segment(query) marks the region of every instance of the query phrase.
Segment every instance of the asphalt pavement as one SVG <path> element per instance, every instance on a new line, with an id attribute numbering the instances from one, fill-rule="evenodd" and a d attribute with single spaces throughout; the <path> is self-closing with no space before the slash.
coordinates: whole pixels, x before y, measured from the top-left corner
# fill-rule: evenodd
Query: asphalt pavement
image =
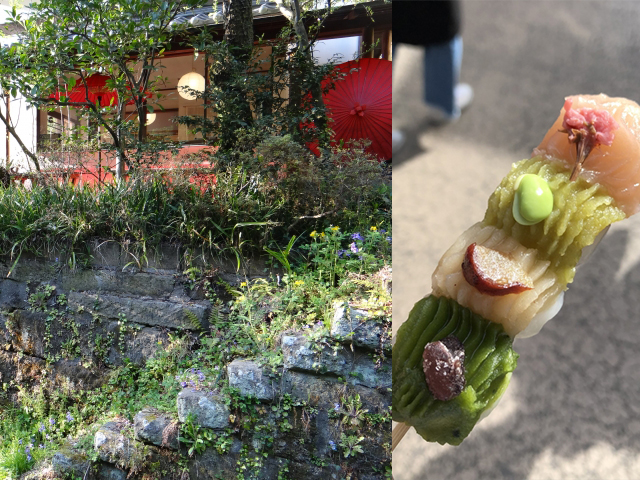
<path id="1" fill-rule="evenodd" d="M 394 285 L 394 332 L 406 318 L 412 305 L 431 290 L 431 275 L 441 255 L 468 226 L 482 219 L 489 196 L 513 163 L 529 156 L 559 114 L 565 95 L 603 93 L 640 100 L 640 1 L 518 1 L 468 0 L 463 3 L 464 54 L 461 80 L 474 86 L 475 100 L 455 124 L 435 127 L 429 123 L 429 110 L 421 102 L 422 74 L 421 52 L 417 47 L 397 46 L 394 59 L 393 98 L 394 127 L 403 129 L 409 137 L 404 149 L 393 157 Z M 613 226 L 594 255 L 578 272 L 565 297 L 564 309 L 537 336 L 514 343 L 520 358 L 509 389 L 494 412 L 457 448 L 424 442 L 412 429 L 392 454 L 394 480 L 500 480 L 636 480 L 640 479 L 640 214 Z"/>

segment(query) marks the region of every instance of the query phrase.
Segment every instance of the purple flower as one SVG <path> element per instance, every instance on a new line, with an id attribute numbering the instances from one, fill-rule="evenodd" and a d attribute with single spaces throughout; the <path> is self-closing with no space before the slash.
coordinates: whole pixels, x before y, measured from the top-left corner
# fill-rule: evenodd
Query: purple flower
<path id="1" fill-rule="evenodd" d="M 335 411 L 339 411 L 340 409 L 340 405 L 339 403 L 335 403 L 334 405 L 334 409 Z"/>
<path id="2" fill-rule="evenodd" d="M 392 238 L 391 236 L 387 236 L 386 239 L 386 240 L 390 245 L 392 242 Z"/>
<path id="3" fill-rule="evenodd" d="M 386 230 L 385 229 L 381 229 L 378 231 L 382 234 L 386 233 Z"/>
<path id="4" fill-rule="evenodd" d="M 363 241 L 364 239 L 360 233 L 358 232 L 355 233 L 351 235 L 352 240 L 356 240 Z"/>
<path id="5" fill-rule="evenodd" d="M 183 382 L 185 381 L 181 382 L 181 385 L 184 389 L 187 385 L 187 382 Z"/>
<path id="6" fill-rule="evenodd" d="M 51 426 L 55 425 L 55 419 L 51 418 L 49 420 L 50 425 L 53 425 Z"/>
<path id="7" fill-rule="evenodd" d="M 28 454 L 30 453 L 30 449 L 28 445 L 26 448 L 25 446 L 25 453 Z"/>
<path id="8" fill-rule="evenodd" d="M 342 258 L 344 256 L 345 252 L 345 250 L 338 250 L 338 253 L 337 251 L 338 258 Z"/>
<path id="9" fill-rule="evenodd" d="M 32 458 L 33 457 L 29 454 L 27 454 L 27 461 L 30 462 L 31 462 Z"/>
<path id="10" fill-rule="evenodd" d="M 355 242 L 354 242 L 350 244 L 350 250 L 354 253 L 358 253 L 359 251 L 358 247 L 356 246 Z"/>
<path id="11" fill-rule="evenodd" d="M 41 434 L 45 429 L 45 425 L 42 423 L 41 423 L 39 428 L 38 430 Z"/>
<path id="12" fill-rule="evenodd" d="M 70 423 L 74 421 L 74 419 L 72 415 L 71 416 L 70 412 L 67 412 L 66 414 L 66 418 L 69 423 L 70 421 Z"/>
<path id="13" fill-rule="evenodd" d="M 329 443 L 330 446 L 333 451 L 337 450 L 337 447 L 334 441 L 330 440 Z"/>
<path id="14" fill-rule="evenodd" d="M 39 447 L 40 449 L 44 449 L 45 448 L 44 444 L 40 444 Z"/>
<path id="15" fill-rule="evenodd" d="M 19 445 L 22 445 L 22 439 L 19 439 L 19 443 L 18 441 Z"/>

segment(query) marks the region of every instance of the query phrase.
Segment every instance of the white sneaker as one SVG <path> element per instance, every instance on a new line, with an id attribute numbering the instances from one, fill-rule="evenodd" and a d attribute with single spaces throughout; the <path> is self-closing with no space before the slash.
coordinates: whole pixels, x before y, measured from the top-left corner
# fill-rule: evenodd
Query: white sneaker
<path id="1" fill-rule="evenodd" d="M 463 110 L 467 108 L 471 103 L 474 97 L 474 93 L 472 88 L 469 84 L 463 83 L 459 83 L 454 88 L 454 112 L 451 114 L 446 112 L 438 107 L 428 105 L 430 110 L 429 115 L 430 124 L 437 126 L 452 124 L 458 121 Z"/>
<path id="2" fill-rule="evenodd" d="M 397 154 L 401 149 L 404 145 L 406 141 L 406 137 L 404 133 L 400 130 L 392 129 L 392 154 Z"/>
<path id="3" fill-rule="evenodd" d="M 454 88 L 454 99 L 456 107 L 461 111 L 465 109 L 470 105 L 473 100 L 474 96 L 473 88 L 469 84 L 463 83 L 458 83 Z"/>

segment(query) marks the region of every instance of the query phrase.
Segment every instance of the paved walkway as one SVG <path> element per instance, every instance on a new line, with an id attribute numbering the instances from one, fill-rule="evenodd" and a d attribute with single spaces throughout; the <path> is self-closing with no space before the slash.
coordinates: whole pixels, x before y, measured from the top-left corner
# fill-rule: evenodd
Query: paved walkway
<path id="1" fill-rule="evenodd" d="M 456 124 L 438 128 L 428 127 L 426 108 L 420 105 L 420 50 L 408 47 L 398 49 L 394 61 L 394 123 L 415 135 L 394 161 L 394 330 L 405 320 L 413 303 L 431 291 L 431 275 L 440 256 L 463 230 L 482 218 L 489 195 L 509 169 L 511 163 L 529 156 L 559 113 L 565 95 L 577 93 L 603 93 L 640 100 L 640 6 L 633 2 L 543 1 L 530 2 L 471 0 L 463 4 L 465 53 L 461 77 L 475 88 L 476 100 Z M 499 407 L 458 448 L 426 443 L 411 430 L 394 453 L 393 468 L 395 480 L 497 480 L 501 479 L 528 480 L 640 480 L 640 239 L 640 215 L 614 226 L 590 261 L 579 269 L 576 280 L 567 293 L 563 310 L 538 336 L 515 343 L 520 359 L 511 384 Z"/>

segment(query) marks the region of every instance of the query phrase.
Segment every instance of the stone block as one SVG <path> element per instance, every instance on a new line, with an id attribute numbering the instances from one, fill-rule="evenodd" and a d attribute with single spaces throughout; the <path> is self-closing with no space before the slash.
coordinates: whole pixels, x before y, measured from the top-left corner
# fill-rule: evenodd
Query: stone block
<path id="1" fill-rule="evenodd" d="M 138 261 L 143 270 L 147 270 L 156 271 L 160 270 L 169 271 L 176 271 L 180 270 L 181 257 L 182 247 L 175 245 L 162 245 L 154 250 L 150 250 L 147 254 L 146 262 L 140 255 L 135 253 L 134 249 L 129 245 L 122 245 L 118 242 L 112 241 L 107 241 L 93 240 L 90 245 L 90 249 L 92 257 L 92 265 L 99 267 L 116 267 L 120 269 L 127 267 L 138 268 Z"/>
<path id="2" fill-rule="evenodd" d="M 120 266 L 121 258 L 121 249 L 120 244 L 114 241 L 103 241 L 96 239 L 91 241 L 89 247 L 92 258 L 91 264 L 95 266 Z"/>
<path id="3" fill-rule="evenodd" d="M 83 292 L 70 292 L 68 297 L 70 306 L 75 309 L 81 306 L 87 310 L 109 318 L 116 319 L 122 314 L 130 322 L 139 324 L 177 329 L 197 330 L 207 327 L 210 307 L 207 302 L 193 303 L 172 302 L 160 300 L 149 300 L 137 298 L 123 297 L 110 294 L 99 294 Z M 194 325 L 187 317 L 186 312 L 190 312 L 198 318 L 199 325 Z"/>
<path id="4" fill-rule="evenodd" d="M 352 351 L 348 348 L 342 347 L 335 348 L 324 346 L 317 348 L 312 348 L 312 343 L 303 334 L 283 335 L 281 343 L 285 368 L 322 374 L 331 374 L 342 377 L 349 383 L 361 385 L 372 388 L 391 386 L 391 372 L 389 361 L 385 361 L 381 368 L 377 368 L 370 353 L 363 351 Z"/>
<path id="5" fill-rule="evenodd" d="M 127 472 L 120 469 L 111 465 L 102 463 L 97 467 L 96 478 L 98 480 L 127 480 Z"/>
<path id="6" fill-rule="evenodd" d="M 149 250 L 145 261 L 138 255 L 134 255 L 133 251 L 125 248 L 121 249 L 121 262 L 123 265 L 130 264 L 136 268 L 139 259 L 142 263 L 142 269 L 146 271 L 182 271 L 182 256 L 184 248 L 178 245 L 163 244 L 156 249 Z"/>
<path id="7" fill-rule="evenodd" d="M 101 385 L 106 379 L 105 375 L 101 375 L 94 370 L 85 367 L 79 358 L 75 359 L 64 359 L 53 364 L 52 374 L 52 378 L 55 384 L 65 384 L 78 389 L 93 389 Z"/>
<path id="8" fill-rule="evenodd" d="M 84 270 L 75 272 L 67 272 L 60 277 L 60 286 L 66 291 L 78 291 L 109 292 L 130 295 L 160 297 L 167 297 L 173 292 L 175 285 L 175 278 L 171 275 L 154 274 L 141 272 L 133 273 L 123 272 L 119 270 Z"/>
<path id="9" fill-rule="evenodd" d="M 53 471 L 57 474 L 61 476 L 70 478 L 74 476 L 83 479 L 89 470 L 91 462 L 85 453 L 77 451 L 67 445 L 60 448 L 53 456 L 51 460 Z"/>
<path id="10" fill-rule="evenodd" d="M 126 420 L 109 422 L 101 426 L 96 433 L 94 437 L 94 448 L 101 460 L 128 469 L 141 463 L 150 453 L 141 442 L 127 437 L 122 433 L 124 429 L 130 427 L 130 423 Z"/>
<path id="11" fill-rule="evenodd" d="M 303 334 L 299 333 L 294 335 L 283 335 L 281 343 L 285 368 L 295 369 L 319 373 L 331 373 L 337 375 L 342 375 L 348 368 L 352 361 L 348 352 L 343 348 L 334 351 L 326 347 L 312 348 L 314 344 Z"/>
<path id="12" fill-rule="evenodd" d="M 46 366 L 45 361 L 39 358 L 23 354 L 18 354 L 8 351 L 0 351 L 0 386 L 3 382 L 8 384 L 11 380 L 28 384 L 41 379 L 44 370 Z"/>
<path id="13" fill-rule="evenodd" d="M 137 438 L 142 441 L 154 444 L 158 446 L 170 448 L 175 450 L 179 450 L 179 440 L 178 442 L 179 428 L 177 422 L 173 420 L 170 414 L 160 412 L 150 407 L 146 407 L 135 415 L 134 420 L 134 431 Z"/>
<path id="14" fill-rule="evenodd" d="M 391 327 L 390 322 L 381 322 L 380 319 L 372 318 L 368 311 L 359 309 L 351 308 L 346 304 L 337 304 L 334 315 L 330 332 L 332 338 L 340 341 L 349 343 L 353 342 L 355 346 L 366 348 L 372 350 L 378 350 L 382 347 L 386 351 L 391 351 Z"/>
<path id="15" fill-rule="evenodd" d="M 45 358 L 45 345 L 47 318 L 47 314 L 40 312 L 35 312 L 23 310 L 16 310 L 11 316 L 8 324 L 5 323 L 13 350 L 21 351 L 33 356 L 41 358 Z"/>
<path id="16" fill-rule="evenodd" d="M 197 390 L 186 388 L 181 391 L 177 397 L 177 403 L 178 415 L 180 422 L 185 422 L 189 414 L 193 414 L 195 423 L 203 427 L 217 429 L 221 429 L 226 427 L 230 424 L 229 420 L 230 410 L 223 397 L 219 395 Z"/>
<path id="17" fill-rule="evenodd" d="M 24 282 L 20 282 L 8 279 L 0 280 L 0 310 L 5 309 L 24 309 L 28 307 L 27 301 L 28 297 L 26 289 L 28 285 Z"/>
<path id="18" fill-rule="evenodd" d="M 117 321 L 109 323 L 109 331 L 114 332 L 114 337 L 116 340 L 109 350 L 107 357 L 110 365 L 121 366 L 125 358 L 129 359 L 133 364 L 140 366 L 144 366 L 149 358 L 153 357 L 157 352 L 165 347 L 168 343 L 168 335 L 159 328 L 153 327 L 148 327 L 136 324 L 127 324 L 134 332 L 128 331 L 125 333 L 119 332 L 120 326 Z M 124 342 L 119 342 L 120 335 L 124 335 Z M 121 352 L 120 348 L 121 344 L 124 348 Z"/>
<path id="19" fill-rule="evenodd" d="M 270 401 L 274 399 L 278 386 L 278 381 L 265 373 L 260 365 L 254 361 L 242 359 L 236 359 L 227 366 L 227 373 L 229 381 L 229 386 L 234 387 L 239 389 L 241 394 L 245 396 L 252 395 L 261 400 Z"/>
<path id="20" fill-rule="evenodd" d="M 24 253 L 20 257 L 16 263 L 16 258 L 3 257 L 0 261 L 0 278 L 6 278 L 20 282 L 32 282 L 37 283 L 48 282 L 55 278 L 59 269 L 64 263 L 63 259 L 59 258 L 46 258 L 36 257 L 30 254 Z"/>
<path id="21" fill-rule="evenodd" d="M 365 387 L 358 385 L 347 385 L 332 377 L 322 377 L 307 373 L 291 371 L 285 371 L 282 380 L 282 392 L 290 394 L 295 399 L 308 402 L 312 405 L 321 408 L 330 409 L 334 408 L 335 403 L 341 403 L 341 398 L 359 394 L 364 408 L 368 409 L 370 413 L 382 413 L 388 410 L 391 400 L 391 395 L 388 391 Z"/>
<path id="22" fill-rule="evenodd" d="M 125 331 L 121 329 L 121 324 L 117 321 L 95 321 L 89 313 L 69 313 L 62 319 L 47 320 L 47 313 L 17 310 L 10 316 L 4 316 L 4 328 L 0 324 L 0 339 L 12 348 L 40 358 L 52 357 L 59 354 L 66 358 L 61 363 L 72 360 L 78 363 L 79 357 L 92 358 L 99 364 L 103 361 L 111 365 L 122 365 L 125 357 L 133 363 L 141 366 L 168 342 L 167 334 L 159 328 L 127 322 Z M 69 378 L 77 376 L 82 379 L 86 376 L 81 368 L 71 368 Z M 74 337 L 78 347 L 70 352 L 67 347 Z M 109 346 L 105 352 L 100 352 L 98 346 L 99 337 L 103 349 Z M 8 320 L 10 328 L 5 327 Z M 50 336 L 46 337 L 48 328 Z"/>

